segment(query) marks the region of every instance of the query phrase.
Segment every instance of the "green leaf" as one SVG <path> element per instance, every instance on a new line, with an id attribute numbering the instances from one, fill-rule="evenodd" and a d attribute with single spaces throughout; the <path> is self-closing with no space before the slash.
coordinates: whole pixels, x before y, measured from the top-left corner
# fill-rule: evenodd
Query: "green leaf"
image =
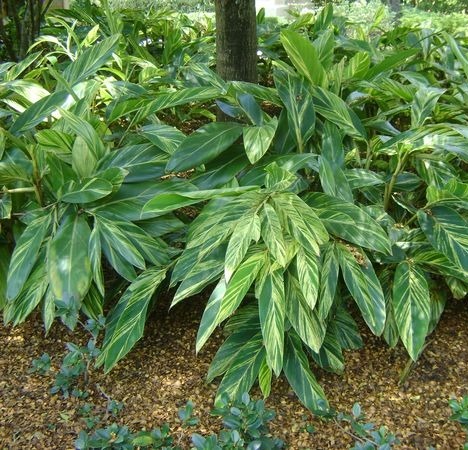
<path id="1" fill-rule="evenodd" d="M 257 242 L 260 238 L 260 219 L 257 214 L 253 213 L 242 217 L 238 222 L 229 241 L 226 252 L 224 272 L 226 283 L 230 280 L 232 275 L 244 258 L 252 241 Z"/>
<path id="2" fill-rule="evenodd" d="M 329 161 L 329 160 L 323 157 L 319 157 L 319 174 L 321 183 L 324 193 L 329 195 L 332 197 L 336 197 L 348 202 L 353 202 L 353 195 L 347 179 L 342 169 Z"/>
<path id="3" fill-rule="evenodd" d="M 39 260 L 38 264 L 27 279 L 18 296 L 13 300 L 6 303 L 3 313 L 4 321 L 6 323 L 13 322 L 13 326 L 23 322 L 40 302 L 46 291 L 48 286 L 48 282 L 45 263 Z"/>
<path id="4" fill-rule="evenodd" d="M 342 99 L 335 94 L 319 87 L 316 87 L 313 93 L 314 103 L 316 111 L 328 120 L 336 125 L 345 132 L 351 136 L 361 139 L 367 139 L 367 134 L 365 128 L 356 114 Z"/>
<path id="5" fill-rule="evenodd" d="M 256 307 L 252 308 L 247 307 L 240 310 L 230 319 L 225 328 L 228 333 L 228 326 L 231 322 L 235 322 L 233 331 L 219 348 L 212 361 L 208 370 L 207 377 L 207 381 L 210 382 L 215 378 L 225 373 L 239 354 L 246 342 L 253 338 L 262 340 L 258 315 L 258 311 Z M 239 319 L 239 324 L 236 323 Z"/>
<path id="6" fill-rule="evenodd" d="M 392 54 L 370 68 L 367 72 L 364 77 L 365 79 L 370 80 L 374 79 L 378 77 L 384 77 L 388 76 L 388 71 L 401 65 L 410 57 L 416 55 L 420 50 L 411 48 L 410 49 L 404 50 L 399 51 Z"/>
<path id="7" fill-rule="evenodd" d="M 295 262 L 295 266 L 297 273 L 299 282 L 304 298 L 306 301 L 308 306 L 311 310 L 314 309 L 317 301 L 320 283 L 319 280 L 321 270 L 320 269 L 320 263 L 319 258 L 317 255 L 304 251 L 304 249 L 299 249 L 296 255 Z"/>
<path id="8" fill-rule="evenodd" d="M 220 196 L 226 197 L 229 196 L 235 196 L 253 190 L 255 187 L 240 187 L 238 188 L 230 188 L 218 189 L 184 192 L 164 192 L 159 194 L 145 204 L 142 211 L 142 215 L 159 215 L 184 207 Z"/>
<path id="9" fill-rule="evenodd" d="M 171 156 L 180 145 L 186 136 L 178 129 L 164 124 L 151 124 L 141 128 L 141 134 L 160 149 Z"/>
<path id="10" fill-rule="evenodd" d="M 457 206 L 468 210 L 468 184 L 460 182 L 453 178 L 441 187 L 437 187 L 433 185 L 429 185 L 426 190 L 426 197 L 429 203 L 437 203 Z"/>
<path id="11" fill-rule="evenodd" d="M 173 298 L 171 305 L 172 307 L 182 300 L 188 297 L 196 294 L 202 291 L 207 286 L 217 279 L 223 271 L 225 246 L 223 245 L 214 249 L 210 252 L 203 256 L 199 256 L 195 261 L 195 263 L 191 270 L 186 273 Z"/>
<path id="12" fill-rule="evenodd" d="M 219 122 L 203 125 L 193 133 L 185 138 L 169 160 L 165 170 L 170 172 L 187 170 L 209 162 L 226 150 L 239 138 L 242 133 L 242 127 L 239 123 Z"/>
<path id="13" fill-rule="evenodd" d="M 327 75 L 323 67 L 316 50 L 310 41 L 296 32 L 291 30 L 282 30 L 281 32 L 280 39 L 290 59 L 300 74 L 307 78 L 313 85 L 326 86 L 327 84 Z"/>
<path id="14" fill-rule="evenodd" d="M 290 190 L 294 184 L 294 183 L 298 181 L 298 177 L 293 173 L 279 166 L 276 162 L 273 162 L 268 164 L 265 168 L 266 175 L 264 180 L 265 186 L 269 191 L 275 192 Z"/>
<path id="15" fill-rule="evenodd" d="M 113 221 L 100 215 L 95 218 L 100 227 L 101 243 L 106 242 L 107 245 L 113 249 L 125 260 L 132 265 L 141 269 L 146 269 L 145 260 L 137 247 L 131 240 L 127 233 Z"/>
<path id="16" fill-rule="evenodd" d="M 274 270 L 269 272 L 262 281 L 259 298 L 259 311 L 260 321 L 268 364 L 278 377 L 281 372 L 283 364 L 284 344 L 284 339 L 286 307 L 284 288 L 284 283 L 282 270 Z"/>
<path id="17" fill-rule="evenodd" d="M 98 43 L 95 43 L 87 49 L 63 71 L 63 77 L 70 85 L 74 85 L 84 80 L 95 73 L 99 69 L 109 60 L 116 49 L 120 39 L 121 39 L 121 35 L 114 35 L 105 39 Z"/>
<path id="18" fill-rule="evenodd" d="M 51 222 L 51 215 L 47 215 L 36 219 L 29 224 L 23 232 L 17 242 L 11 258 L 8 274 L 7 288 L 6 295 L 8 300 L 13 300 L 19 294 L 30 274 L 32 269 L 36 262 L 38 257 L 39 251 L 48 232 Z"/>
<path id="19" fill-rule="evenodd" d="M 386 313 L 385 310 L 385 301 L 382 288 L 372 266 L 372 264 L 364 253 L 360 249 L 352 248 L 350 250 L 342 244 L 337 244 L 336 248 L 338 251 L 339 262 L 345 283 L 349 291 L 356 302 L 362 314 L 363 318 L 373 333 L 378 336 L 382 334 L 385 324 Z"/>
<path id="20" fill-rule="evenodd" d="M 289 274 L 286 276 L 286 313 L 289 321 L 303 342 L 311 349 L 316 352 L 319 352 L 325 336 L 326 330 L 325 324 L 309 306 L 303 294 L 303 290 L 298 279 Z"/>
<path id="21" fill-rule="evenodd" d="M 262 158 L 269 149 L 274 137 L 278 123 L 277 118 L 272 118 L 267 122 L 260 126 L 243 127 L 243 137 L 246 154 L 251 164 L 254 164 Z"/>
<path id="22" fill-rule="evenodd" d="M 241 303 L 265 261 L 265 253 L 255 253 L 242 262 L 232 277 L 225 290 L 224 295 L 220 295 L 224 289 L 222 283 L 218 285 L 216 293 L 210 299 L 205 309 L 201 322 L 197 336 L 197 342 L 196 346 L 197 350 L 201 349 L 212 333 L 217 326 L 235 312 Z"/>
<path id="23" fill-rule="evenodd" d="M 72 132 L 81 137 L 86 144 L 89 150 L 92 154 L 92 158 L 98 161 L 106 154 L 106 148 L 102 141 L 102 140 L 95 128 L 87 121 L 72 112 L 62 109 L 60 109 L 60 113 L 65 124 Z"/>
<path id="24" fill-rule="evenodd" d="M 313 193 L 306 195 L 305 201 L 315 212 L 327 229 L 329 233 L 355 244 L 386 254 L 391 254 L 391 245 L 389 239 L 384 230 L 376 221 L 361 208 L 337 198 L 321 193 Z"/>
<path id="25" fill-rule="evenodd" d="M 101 353 L 97 361 L 98 366 L 104 364 L 104 368 L 106 372 L 110 371 L 131 349 L 142 336 L 146 319 L 147 309 L 156 289 L 166 277 L 166 269 L 152 267 L 141 273 L 138 277 L 127 289 L 109 315 L 107 319 L 107 327 Z"/>
<path id="26" fill-rule="evenodd" d="M 338 282 L 339 268 L 339 262 L 334 241 L 330 241 L 322 250 L 321 258 L 320 283 L 318 310 L 318 314 L 321 319 L 325 319 L 328 315 L 331 308 L 334 302 L 336 290 Z"/>
<path id="27" fill-rule="evenodd" d="M 422 230 L 433 247 L 444 255 L 458 267 L 465 271 L 468 271 L 468 222 L 459 214 L 455 210 L 445 206 L 434 206 L 430 212 L 418 211 L 418 219 Z"/>
<path id="28" fill-rule="evenodd" d="M 75 172 L 79 177 L 84 178 L 88 177 L 92 175 L 96 166 L 97 160 L 97 155 L 89 149 L 90 148 L 82 136 L 78 135 L 75 140 L 72 150 L 72 167 Z"/>
<path id="29" fill-rule="evenodd" d="M 273 207 L 268 203 L 264 203 L 261 213 L 261 236 L 273 260 L 277 262 L 281 267 L 285 267 L 287 263 L 286 252 L 286 246 L 280 222 L 278 217 Z"/>
<path id="30" fill-rule="evenodd" d="M 261 390 L 264 397 L 265 398 L 269 396 L 271 391 L 272 371 L 267 363 L 266 359 L 264 359 L 259 370 L 258 381 L 259 379 L 259 385 Z"/>
<path id="31" fill-rule="evenodd" d="M 282 138 L 286 140 L 288 135 L 292 133 L 295 138 L 299 153 L 305 152 L 305 145 L 314 133 L 316 119 L 314 106 L 312 98 L 310 94 L 311 86 L 304 80 L 285 72 L 275 72 L 274 77 L 276 87 L 283 103 L 287 111 L 287 121 L 289 125 L 289 129 L 283 131 L 278 126 L 279 130 L 283 132 L 283 136 L 277 136 L 277 141 Z"/>
<path id="32" fill-rule="evenodd" d="M 317 364 L 324 369 L 340 374 L 344 371 L 344 359 L 341 345 L 340 344 L 336 335 L 337 327 L 333 323 L 329 325 L 323 344 L 318 352 L 311 352 L 312 357 Z"/>
<path id="33" fill-rule="evenodd" d="M 113 192 L 113 184 L 106 180 L 99 178 L 92 178 L 90 179 L 85 179 L 79 182 L 71 181 L 67 186 L 63 188 L 64 193 L 61 197 L 60 200 L 66 203 L 89 203 L 95 201 L 108 195 Z"/>
<path id="34" fill-rule="evenodd" d="M 0 197 L 0 219 L 8 219 L 11 217 L 12 205 L 12 200 L 10 194 L 7 192 L 3 192 L 2 197 Z"/>
<path id="35" fill-rule="evenodd" d="M 341 347 L 347 350 L 354 350 L 362 348 L 363 342 L 359 332 L 358 326 L 351 315 L 343 306 L 339 306 L 336 310 L 333 322 L 332 323 L 336 329 L 336 336 Z"/>
<path id="36" fill-rule="evenodd" d="M 323 411 L 328 409 L 328 404 L 326 400 L 325 395 L 320 385 L 319 385 L 310 369 L 306 354 L 304 353 L 300 339 L 292 334 L 288 334 L 286 341 L 286 347 L 284 365 L 284 372 L 289 383 L 301 402 L 311 411 Z"/>
<path id="37" fill-rule="evenodd" d="M 416 128 L 423 125 L 426 120 L 431 116 L 436 105 L 439 99 L 446 90 L 433 87 L 420 87 L 416 93 L 413 101 L 411 105 L 411 127 Z"/>
<path id="38" fill-rule="evenodd" d="M 279 217 L 282 224 L 290 233 L 295 240 L 308 251 L 312 252 L 318 255 L 320 254 L 319 246 L 328 241 L 328 234 L 324 226 L 313 210 L 295 194 L 288 192 L 272 195 L 274 203 L 275 210 Z"/>
<path id="39" fill-rule="evenodd" d="M 67 304 L 80 304 L 83 298 L 86 294 L 89 288 L 92 278 L 91 266 L 88 253 L 88 248 L 90 236 L 90 229 L 84 217 L 80 215 L 66 217 L 60 226 L 57 232 L 49 244 L 47 256 L 47 267 L 51 289 L 56 300 L 59 300 Z"/>
<path id="40" fill-rule="evenodd" d="M 7 300 L 6 293 L 7 284 L 8 268 L 10 261 L 11 254 L 7 246 L 3 244 L 0 244 L 0 311 L 2 310 Z"/>
<path id="41" fill-rule="evenodd" d="M 431 318 L 431 303 L 428 285 L 423 271 L 413 264 L 404 261 L 397 265 L 394 278 L 392 302 L 396 322 L 401 339 L 407 350 L 411 358 L 416 361 L 423 347 L 426 336 L 428 332 L 429 323 Z"/>
<path id="42" fill-rule="evenodd" d="M 261 333 L 259 333 L 245 342 L 228 369 L 220 384 L 215 401 L 215 406 L 219 406 L 222 395 L 226 395 L 230 398 L 237 398 L 245 392 L 249 391 L 254 383 L 259 373 L 262 363 L 265 358 L 265 349 L 263 345 Z"/>
<path id="43" fill-rule="evenodd" d="M 13 134 L 18 134 L 28 130 L 36 126 L 60 107 L 63 106 L 69 96 L 68 91 L 59 91 L 45 97 L 38 101 L 28 108 L 21 114 L 19 116 L 11 126 L 9 131 Z"/>
<path id="44" fill-rule="evenodd" d="M 89 242 L 88 247 L 88 251 L 93 277 L 94 282 L 100 294 L 104 297 L 105 291 L 104 284 L 104 280 L 102 268 L 101 249 L 101 245 L 99 227 L 100 224 L 96 223 L 90 234 Z"/>

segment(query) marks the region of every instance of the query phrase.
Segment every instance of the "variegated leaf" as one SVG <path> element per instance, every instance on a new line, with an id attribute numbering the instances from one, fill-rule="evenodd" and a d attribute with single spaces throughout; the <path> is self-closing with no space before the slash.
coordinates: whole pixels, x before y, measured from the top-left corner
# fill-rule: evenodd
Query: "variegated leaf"
<path id="1" fill-rule="evenodd" d="M 90 230 L 84 216 L 80 215 L 72 216 L 72 215 L 65 218 L 49 245 L 47 256 L 47 266 L 50 285 L 55 298 L 67 304 L 80 304 L 90 285 L 92 278 L 92 273 L 88 250 L 90 235 Z"/>
<path id="2" fill-rule="evenodd" d="M 429 213 L 424 212 L 421 210 L 418 211 L 418 219 L 422 229 L 428 240 L 434 248 L 443 254 L 457 266 L 466 272 L 468 269 L 468 221 L 453 209 L 445 206 L 434 206 Z"/>
<path id="3" fill-rule="evenodd" d="M 278 217 L 273 207 L 268 203 L 264 203 L 261 215 L 262 220 L 261 229 L 261 236 L 271 255 L 272 259 L 278 263 L 281 267 L 285 267 L 287 263 L 286 254 L 286 246 L 281 225 Z"/>
<path id="4" fill-rule="evenodd" d="M 301 402 L 311 411 L 323 411 L 328 409 L 328 404 L 324 392 L 311 371 L 307 357 L 302 348 L 302 344 L 299 338 L 289 333 L 286 340 L 285 358 L 284 365 L 284 372 L 289 383 Z"/>
<path id="5" fill-rule="evenodd" d="M 51 221 L 51 215 L 46 215 L 36 219 L 29 224 L 23 232 L 17 242 L 11 258 L 8 272 L 7 289 L 7 299 L 12 300 L 20 293 L 37 259 L 40 249 L 49 229 Z"/>
<path id="6" fill-rule="evenodd" d="M 232 275 L 244 258 L 252 241 L 257 242 L 260 237 L 260 217 L 255 213 L 243 216 L 238 222 L 229 241 L 226 252 L 225 261 L 225 266 L 224 271 L 226 282 L 229 282 Z"/>
<path id="7" fill-rule="evenodd" d="M 262 283 L 259 298 L 259 313 L 262 332 L 269 368 L 270 366 L 278 377 L 281 372 L 283 364 L 284 344 L 284 325 L 286 313 L 286 302 L 284 288 L 284 282 L 282 270 L 275 270 L 268 273 Z"/>
<path id="8" fill-rule="evenodd" d="M 379 281 L 374 271 L 372 264 L 365 254 L 360 249 L 354 248 L 348 248 L 342 244 L 337 244 L 339 262 L 345 283 L 349 291 L 356 302 L 362 314 L 363 318 L 373 333 L 378 336 L 383 332 L 386 316 L 384 295 Z"/>
<path id="9" fill-rule="evenodd" d="M 416 361 L 423 347 L 426 336 L 428 332 L 429 323 L 431 318 L 431 302 L 428 284 L 423 271 L 415 265 L 406 261 L 399 263 L 395 272 L 393 287 L 392 303 L 396 322 L 401 339 L 407 350 L 411 358 Z"/>
<path id="10" fill-rule="evenodd" d="M 107 319 L 107 327 L 101 353 L 97 361 L 98 366 L 103 364 L 106 372 L 112 369 L 119 360 L 123 358 L 143 335 L 144 325 L 145 325 L 148 306 L 156 289 L 166 277 L 166 269 L 152 267 L 141 273 L 138 277 L 127 289 L 109 315 Z"/>

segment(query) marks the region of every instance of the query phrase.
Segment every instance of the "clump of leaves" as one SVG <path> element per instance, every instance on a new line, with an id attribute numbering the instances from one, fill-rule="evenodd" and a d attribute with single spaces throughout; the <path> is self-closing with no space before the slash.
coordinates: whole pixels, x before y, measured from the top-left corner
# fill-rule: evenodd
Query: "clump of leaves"
<path id="1" fill-rule="evenodd" d="M 452 415 L 451 415 L 450 419 L 458 422 L 464 429 L 467 434 L 467 440 L 463 448 L 464 450 L 468 450 L 468 396 L 464 396 L 461 400 L 453 399 L 449 400 L 449 405 L 452 411 Z"/>
<path id="2" fill-rule="evenodd" d="M 359 403 L 355 403 L 350 414 L 342 412 L 329 411 L 324 417 L 328 419 L 332 419 L 340 429 L 349 434 L 355 439 L 354 445 L 350 450 L 389 450 L 394 445 L 398 444 L 400 440 L 384 426 L 377 428 L 375 424 L 367 421 L 366 417 Z"/>
<path id="3" fill-rule="evenodd" d="M 212 436 L 206 437 L 196 434 L 192 435 L 192 441 L 197 450 L 238 449 L 279 449 L 283 448 L 284 444 L 282 440 L 270 436 L 269 431 L 268 423 L 274 419 L 275 413 L 271 410 L 266 409 L 264 401 L 260 399 L 255 401 L 251 400 L 249 394 L 245 392 L 239 400 L 231 401 L 227 395 L 223 395 L 219 402 L 219 406 L 212 411 L 212 415 L 221 417 L 223 425 L 226 429 L 221 431 L 218 436 Z"/>

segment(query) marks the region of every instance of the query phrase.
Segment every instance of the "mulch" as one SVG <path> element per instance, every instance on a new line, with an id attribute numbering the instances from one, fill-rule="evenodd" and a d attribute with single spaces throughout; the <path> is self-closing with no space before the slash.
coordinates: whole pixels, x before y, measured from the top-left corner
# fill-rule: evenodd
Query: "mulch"
<path id="1" fill-rule="evenodd" d="M 316 376 L 324 388 L 331 405 L 337 410 L 349 412 L 354 402 L 359 402 L 369 421 L 386 426 L 400 438 L 400 449 L 460 449 L 464 442 L 464 434 L 458 424 L 449 420 L 448 399 L 468 394 L 468 301 L 453 301 L 447 308 L 436 331 L 430 336 L 428 345 L 404 384 L 398 387 L 399 375 L 409 360 L 403 347 L 389 349 L 382 340 L 363 330 L 364 349 L 346 353 L 346 369 L 343 375 L 331 374 L 316 368 Z M 202 300 L 194 299 L 178 305 L 168 315 L 166 305 L 159 306 L 151 317 L 144 337 L 130 354 L 107 376 L 98 369 L 91 371 L 89 401 L 102 408 L 106 405 L 106 395 L 126 405 L 117 421 L 135 431 L 152 428 L 168 422 L 183 448 L 190 448 L 187 430 L 182 429 L 177 418 L 177 410 L 190 399 L 196 404 L 195 414 L 201 419 L 196 432 L 206 434 L 216 431 L 221 424 L 210 415 L 217 384 L 206 384 L 205 377 L 210 361 L 221 341 L 221 335 L 214 336 L 200 355 L 195 354 L 194 345 L 197 328 L 204 305 Z M 84 400 L 49 394 L 53 378 L 28 372 L 32 360 L 47 352 L 53 357 L 53 368 L 57 370 L 67 342 L 85 342 L 85 334 L 72 334 L 60 325 L 54 326 L 48 336 L 44 336 L 39 315 L 34 315 L 29 321 L 16 328 L 0 326 L 0 449 L 73 449 L 78 432 L 85 427 L 78 411 Z M 347 449 L 353 444 L 352 438 L 334 423 L 314 418 L 299 402 L 281 377 L 274 382 L 271 395 L 267 400 L 267 406 L 277 412 L 271 428 L 272 434 L 285 440 L 291 449 Z M 311 424 L 316 432 L 309 432 Z"/>

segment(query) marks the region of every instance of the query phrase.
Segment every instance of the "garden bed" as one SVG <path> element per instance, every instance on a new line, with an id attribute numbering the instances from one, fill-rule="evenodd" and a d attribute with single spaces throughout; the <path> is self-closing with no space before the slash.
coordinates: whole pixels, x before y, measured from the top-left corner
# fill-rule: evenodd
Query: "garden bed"
<path id="1" fill-rule="evenodd" d="M 363 335 L 365 345 L 363 350 L 346 353 L 346 369 L 343 376 L 315 370 L 333 408 L 349 412 L 354 402 L 360 402 L 368 419 L 379 425 L 384 424 L 398 436 L 404 449 L 426 449 L 431 445 L 438 449 L 461 449 L 465 436 L 457 424 L 449 421 L 448 398 L 466 394 L 466 381 L 468 377 L 468 353 L 465 346 L 468 341 L 468 303 L 454 301 L 447 308 L 425 351 L 402 387 L 397 386 L 399 375 L 407 362 L 407 354 L 401 346 L 393 350 L 369 333 Z M 214 384 L 205 385 L 204 378 L 214 351 L 220 342 L 220 336 L 215 336 L 199 356 L 195 356 L 194 343 L 203 303 L 195 300 L 180 304 L 167 315 L 165 304 L 159 307 L 150 321 L 144 338 L 130 354 L 106 377 L 99 369 L 92 372 L 89 386 L 90 400 L 97 405 L 106 405 L 103 393 L 118 401 L 123 401 L 125 406 L 118 420 L 134 431 L 152 428 L 168 421 L 184 449 L 189 447 L 188 432 L 180 429 L 176 411 L 190 399 L 195 403 L 195 413 L 201 420 L 195 431 L 204 435 L 216 431 L 219 424 L 209 416 L 216 388 Z M 18 328 L 0 327 L 0 449 L 71 449 L 79 431 L 85 427 L 77 412 L 83 401 L 72 398 L 67 400 L 48 392 L 52 383 L 51 377 L 28 373 L 32 360 L 45 352 L 51 354 L 55 370 L 68 341 L 76 342 L 77 337 L 60 326 L 54 327 L 48 336 L 44 338 L 39 319 L 37 316 Z M 314 419 L 300 404 L 286 383 L 281 379 L 273 383 L 272 394 L 266 404 L 278 414 L 272 425 L 272 433 L 286 441 L 291 449 L 345 449 L 353 443 L 352 438 L 334 423 Z M 308 424 L 316 428 L 313 434 L 305 430 Z"/>

